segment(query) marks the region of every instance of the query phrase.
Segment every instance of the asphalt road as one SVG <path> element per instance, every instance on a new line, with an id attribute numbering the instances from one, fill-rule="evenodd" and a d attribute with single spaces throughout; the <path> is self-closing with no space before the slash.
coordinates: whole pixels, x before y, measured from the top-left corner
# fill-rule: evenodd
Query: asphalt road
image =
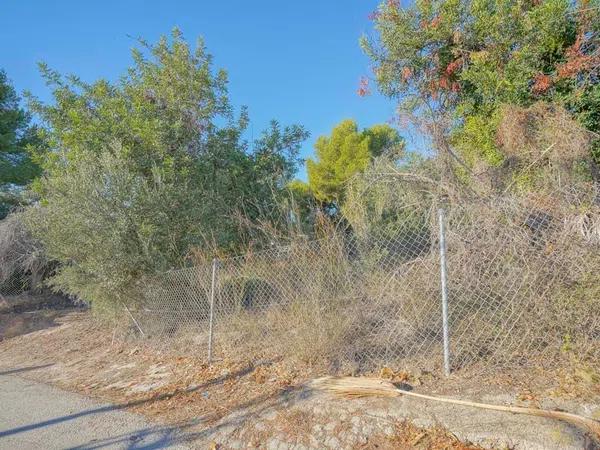
<path id="1" fill-rule="evenodd" d="M 98 403 L 83 396 L 62 391 L 53 387 L 20 378 L 14 374 L 16 371 L 0 372 L 0 450 L 41 449 L 145 449 L 184 449 L 184 435 L 177 429 L 170 427 L 162 427 L 151 424 L 142 417 L 122 410 L 112 405 Z"/>

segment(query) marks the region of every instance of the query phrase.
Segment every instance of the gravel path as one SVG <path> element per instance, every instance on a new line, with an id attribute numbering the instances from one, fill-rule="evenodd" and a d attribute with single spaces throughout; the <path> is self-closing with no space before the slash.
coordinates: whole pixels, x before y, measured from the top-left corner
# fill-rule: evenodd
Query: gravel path
<path id="1" fill-rule="evenodd" d="M 184 435 L 175 428 L 152 425 L 142 417 L 119 409 L 112 405 L 98 403 L 85 397 L 73 393 L 69 393 L 47 385 L 19 378 L 14 371 L 0 373 L 0 450 L 39 449 L 160 449 L 164 448 L 177 449 L 188 448 L 183 445 Z"/>

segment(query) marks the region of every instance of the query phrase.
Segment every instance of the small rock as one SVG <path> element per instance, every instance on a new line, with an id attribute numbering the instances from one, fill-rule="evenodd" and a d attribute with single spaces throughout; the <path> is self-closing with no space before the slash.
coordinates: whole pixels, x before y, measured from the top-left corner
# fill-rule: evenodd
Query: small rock
<path id="1" fill-rule="evenodd" d="M 336 423 L 334 422 L 330 422 L 324 426 L 324 430 L 328 432 L 333 432 L 333 431 L 336 427 Z"/>
<path id="2" fill-rule="evenodd" d="M 338 439 L 334 436 L 331 436 L 324 442 L 327 447 L 332 449 L 336 449 L 340 448 L 340 443 Z"/>
<path id="3" fill-rule="evenodd" d="M 266 442 L 266 449 L 269 450 L 278 450 L 279 445 L 279 441 L 277 439 L 273 438 Z"/>

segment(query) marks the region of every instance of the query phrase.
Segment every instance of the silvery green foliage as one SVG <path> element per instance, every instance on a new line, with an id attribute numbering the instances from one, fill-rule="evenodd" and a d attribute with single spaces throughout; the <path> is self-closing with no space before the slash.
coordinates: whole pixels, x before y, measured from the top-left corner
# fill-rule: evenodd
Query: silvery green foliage
<path id="1" fill-rule="evenodd" d="M 174 30 L 170 39 L 164 37 L 155 45 L 140 41 L 140 50 L 133 51 L 133 65 L 115 84 L 102 79 L 89 84 L 74 76 L 64 77 L 42 65 L 42 74 L 52 89 L 54 102 L 47 105 L 29 96 L 30 107 L 41 119 L 40 137 L 43 143 L 36 150 L 36 156 L 42 163 L 46 175 L 33 186 L 40 203 L 27 213 L 27 223 L 34 234 L 46 247 L 49 255 L 61 264 L 51 282 L 55 287 L 93 303 L 109 306 L 136 302 L 137 290 L 148 274 L 184 265 L 185 258 L 193 247 L 216 246 L 225 250 L 242 246 L 249 233 L 241 231 L 237 217 L 242 213 L 252 222 L 269 215 L 296 169 L 300 144 L 308 135 L 301 126 L 281 127 L 275 120 L 250 149 L 243 136 L 248 120 L 245 109 L 235 118 L 227 96 L 227 77 L 224 71 L 213 71 L 211 58 L 200 41 L 195 50 L 190 48 L 179 31 Z"/>
<path id="2" fill-rule="evenodd" d="M 44 242 L 48 255 L 63 263 L 57 274 L 50 282 L 56 288 L 93 302 L 108 305 L 117 302 L 134 302 L 136 286 L 143 281 L 143 275 L 181 264 L 182 256 L 189 247 L 200 242 L 203 207 L 200 195 L 196 195 L 185 182 L 175 183 L 166 181 L 163 168 L 153 168 L 150 177 L 134 173 L 126 167 L 127 161 L 108 150 L 98 155 L 87 155 L 76 162 L 60 177 L 50 177 L 43 181 L 42 186 L 46 194 L 41 206 L 28 209 L 26 219 L 35 236 Z"/>

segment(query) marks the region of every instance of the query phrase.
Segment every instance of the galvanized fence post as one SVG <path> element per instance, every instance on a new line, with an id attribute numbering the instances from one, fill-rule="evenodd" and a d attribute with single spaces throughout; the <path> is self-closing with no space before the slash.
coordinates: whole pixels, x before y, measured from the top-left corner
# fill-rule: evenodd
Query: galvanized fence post
<path id="1" fill-rule="evenodd" d="M 442 314 L 443 338 L 444 370 L 446 376 L 450 376 L 450 358 L 449 335 L 448 306 L 447 266 L 446 259 L 446 241 L 445 218 L 445 212 L 444 208 L 438 208 L 439 235 L 440 268 L 441 284 Z"/>
<path id="2" fill-rule="evenodd" d="M 209 324 L 208 349 L 208 364 L 212 363 L 213 341 L 214 319 L 215 294 L 216 286 L 216 282 L 218 263 L 218 261 L 215 257 L 212 262 L 212 274 L 211 278 L 210 301 Z"/>

